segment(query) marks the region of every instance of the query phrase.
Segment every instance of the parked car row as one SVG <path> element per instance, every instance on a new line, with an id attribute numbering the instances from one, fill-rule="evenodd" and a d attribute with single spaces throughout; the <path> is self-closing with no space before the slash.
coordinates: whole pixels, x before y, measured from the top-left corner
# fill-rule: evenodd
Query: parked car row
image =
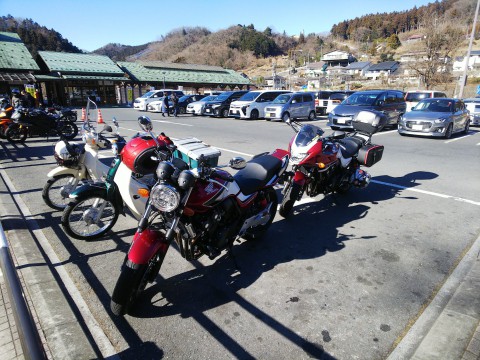
<path id="1" fill-rule="evenodd" d="M 328 126 L 335 130 L 352 131 L 352 119 L 361 110 L 377 110 L 385 120 L 385 127 L 396 127 L 400 135 L 413 135 L 450 138 L 454 134 L 459 132 L 468 133 L 470 125 L 480 125 L 480 98 L 467 99 L 463 100 L 446 97 L 444 92 L 425 90 L 410 91 L 406 93 L 396 90 L 335 91 L 305 92 L 294 92 L 283 90 L 228 91 L 213 95 L 183 95 L 183 91 L 166 89 L 149 92 L 135 100 L 134 108 L 160 112 L 165 94 L 175 93 L 179 97 L 178 114 L 186 114 L 221 117 L 231 117 L 243 119 L 265 119 L 269 121 L 296 119 L 314 120 L 317 113 L 328 113 Z M 319 101 L 321 97 L 326 98 Z"/>

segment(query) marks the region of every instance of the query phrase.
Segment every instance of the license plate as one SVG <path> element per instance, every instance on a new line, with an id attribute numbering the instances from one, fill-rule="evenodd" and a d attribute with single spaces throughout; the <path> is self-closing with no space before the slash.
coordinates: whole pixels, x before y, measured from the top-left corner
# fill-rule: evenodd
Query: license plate
<path id="1" fill-rule="evenodd" d="M 346 119 L 342 119 L 338 118 L 337 121 L 337 123 L 341 124 L 345 124 L 346 123 Z"/>
<path id="2" fill-rule="evenodd" d="M 275 117 L 275 113 L 267 113 L 266 116 L 270 118 L 271 118 Z"/>
<path id="3" fill-rule="evenodd" d="M 211 110 L 210 109 L 206 109 L 205 112 L 209 113 Z"/>
<path id="4" fill-rule="evenodd" d="M 421 125 L 413 124 L 412 126 L 412 130 L 423 130 L 423 125 Z"/>

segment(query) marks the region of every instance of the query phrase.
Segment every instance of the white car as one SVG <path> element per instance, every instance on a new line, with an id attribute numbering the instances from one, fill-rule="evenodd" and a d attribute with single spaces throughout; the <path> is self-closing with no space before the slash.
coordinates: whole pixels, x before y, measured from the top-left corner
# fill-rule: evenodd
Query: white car
<path id="1" fill-rule="evenodd" d="M 164 98 L 165 97 L 162 97 L 157 100 L 151 102 L 147 104 L 147 111 L 152 112 L 162 112 L 162 106 Z M 169 102 L 169 107 L 173 112 L 173 104 L 169 99 L 168 104 Z"/>
<path id="2" fill-rule="evenodd" d="M 232 102 L 229 109 L 229 117 L 255 120 L 261 118 L 265 118 L 265 107 L 271 103 L 277 96 L 287 93 L 291 93 L 291 91 L 285 90 L 266 90 L 264 91 L 251 91 L 245 94 L 237 100 Z"/>
<path id="3" fill-rule="evenodd" d="M 170 89 L 163 89 L 161 90 L 153 90 L 146 93 L 140 97 L 135 99 L 133 106 L 136 110 L 147 111 L 148 109 L 148 104 L 152 102 L 157 101 L 164 96 L 165 91 L 169 96 L 173 91 L 178 98 L 184 95 L 183 91 Z"/>
<path id="4" fill-rule="evenodd" d="M 476 126 L 480 126 L 480 98 L 468 98 L 463 100 L 466 106 L 467 110 L 469 110 L 470 121 L 470 125 Z"/>
<path id="5" fill-rule="evenodd" d="M 202 115 L 204 106 L 206 102 L 214 100 L 217 96 L 218 95 L 210 95 L 198 101 L 193 102 L 187 105 L 186 112 L 187 114 L 198 115 Z"/>

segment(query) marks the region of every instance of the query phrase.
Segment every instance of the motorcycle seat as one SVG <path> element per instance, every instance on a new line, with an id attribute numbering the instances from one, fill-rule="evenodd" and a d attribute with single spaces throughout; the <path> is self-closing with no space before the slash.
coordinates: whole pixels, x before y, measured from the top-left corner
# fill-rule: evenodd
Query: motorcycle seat
<path id="1" fill-rule="evenodd" d="M 246 167 L 235 174 L 234 178 L 240 189 L 243 194 L 248 195 L 253 193 L 264 186 L 277 174 L 282 165 L 282 161 L 279 159 L 271 155 L 265 155 L 253 159 L 247 163 Z"/>
<path id="2" fill-rule="evenodd" d="M 343 157 L 345 158 L 349 158 L 353 156 L 358 153 L 359 149 L 364 145 L 364 140 L 358 137 L 353 136 L 337 141 L 340 145 L 341 152 Z"/>

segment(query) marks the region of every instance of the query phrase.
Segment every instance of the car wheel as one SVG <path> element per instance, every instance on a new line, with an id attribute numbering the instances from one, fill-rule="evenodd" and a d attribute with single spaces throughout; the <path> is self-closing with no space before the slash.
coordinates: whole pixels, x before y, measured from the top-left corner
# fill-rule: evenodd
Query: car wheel
<path id="1" fill-rule="evenodd" d="M 289 121 L 290 119 L 290 114 L 287 112 L 285 112 L 282 116 L 282 121 L 285 122 Z"/>
<path id="2" fill-rule="evenodd" d="M 178 112 L 180 114 L 185 114 L 186 110 L 184 107 L 179 107 Z"/>
<path id="3" fill-rule="evenodd" d="M 450 139 L 452 135 L 453 131 L 453 125 L 451 124 L 449 124 L 445 132 L 444 138 L 446 139 Z"/>
<path id="4" fill-rule="evenodd" d="M 252 120 L 257 120 L 259 118 L 259 114 L 258 110 L 255 109 L 251 111 L 250 118 Z"/>
<path id="5" fill-rule="evenodd" d="M 225 118 L 228 117 L 229 113 L 229 109 L 223 109 L 221 113 L 223 118 L 224 116 Z"/>
<path id="6" fill-rule="evenodd" d="M 315 120 L 316 115 L 315 112 L 316 111 L 312 111 L 309 113 L 308 120 L 311 121 Z"/>
<path id="7" fill-rule="evenodd" d="M 470 125 L 470 121 L 468 120 L 467 120 L 464 131 L 463 132 L 464 134 L 468 134 Z"/>

